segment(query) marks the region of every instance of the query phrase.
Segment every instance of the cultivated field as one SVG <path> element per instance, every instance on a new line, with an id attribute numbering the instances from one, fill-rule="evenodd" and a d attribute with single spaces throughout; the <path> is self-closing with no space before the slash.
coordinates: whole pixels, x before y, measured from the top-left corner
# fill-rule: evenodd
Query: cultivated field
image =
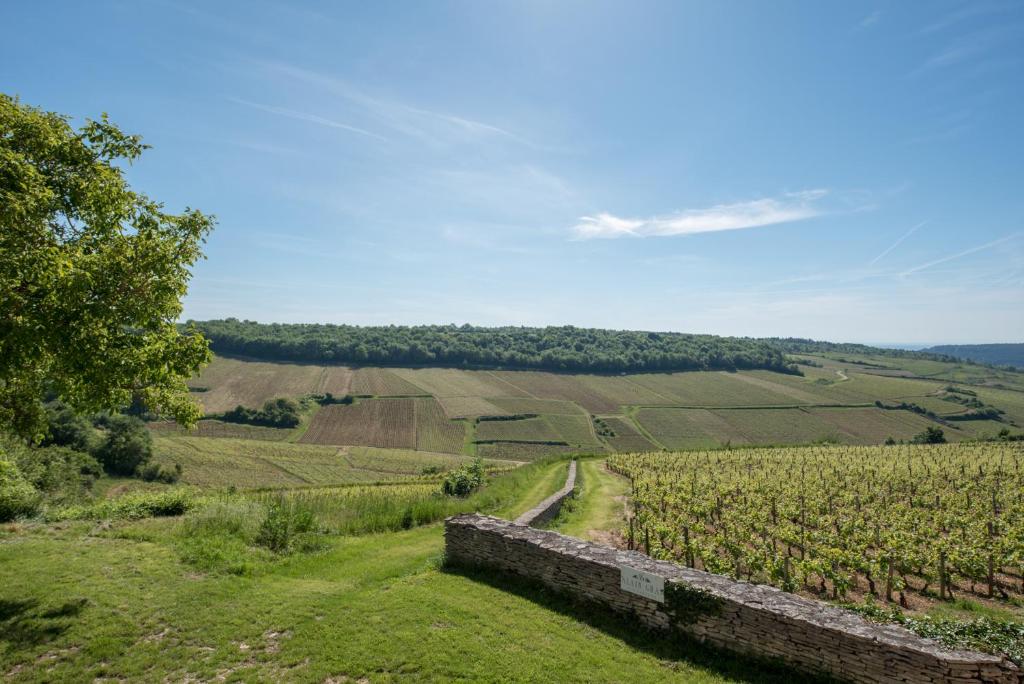
<path id="1" fill-rule="evenodd" d="M 330 405 L 320 408 L 300 442 L 313 444 L 360 445 L 387 448 L 416 449 L 415 400 L 410 398 L 398 399 L 377 399 L 363 400 L 350 405 Z"/>
<path id="2" fill-rule="evenodd" d="M 396 373 L 387 369 L 371 368 L 361 368 L 354 372 L 351 384 L 351 392 L 356 395 L 387 396 L 421 396 L 429 393 L 425 390 L 404 380 Z"/>
<path id="3" fill-rule="evenodd" d="M 183 468 L 183 481 L 187 484 L 205 488 L 233 487 L 242 488 L 279 488 L 373 482 L 401 479 L 420 478 L 426 474 L 446 471 L 470 461 L 469 456 L 408 449 L 383 449 L 371 447 L 339 447 L 227 438 L 211 439 L 199 436 L 158 436 L 155 441 L 155 458 L 159 463 L 181 464 Z M 492 470 L 510 467 L 508 463 L 487 461 L 486 466 Z"/>
<path id="4" fill-rule="evenodd" d="M 905 441 L 935 423 L 908 411 L 888 411 L 872 407 L 866 408 L 687 409 L 659 408 L 644 408 L 637 411 L 635 420 L 659 443 L 669 449 L 706 448 L 727 444 L 799 444 L 822 441 L 856 444 L 877 444 L 889 437 Z M 946 428 L 947 438 L 954 439 L 971 436 L 956 428 Z"/>
<path id="5" fill-rule="evenodd" d="M 364 399 L 350 405 L 330 405 L 320 408 L 300 441 L 312 444 L 352 445 L 399 449 L 412 449 L 459 454 L 463 452 L 465 436 L 465 423 L 449 420 L 436 400 L 429 398 L 386 398 L 382 399 Z"/>
<path id="6" fill-rule="evenodd" d="M 227 422 L 211 419 L 205 419 L 199 421 L 193 430 L 188 430 L 173 422 L 165 421 L 148 423 L 148 427 L 157 434 L 166 436 L 175 435 L 189 435 L 199 437 L 248 439 L 274 441 L 285 441 L 293 434 L 294 430 Z"/>
<path id="7" fill-rule="evenodd" d="M 248 407 L 260 407 L 266 400 L 283 396 L 299 396 L 330 392 L 341 397 L 349 392 L 353 373 L 346 367 L 252 361 L 218 356 L 200 375 L 189 383 L 191 387 L 203 390 L 194 393 L 207 413 L 221 413 L 240 405 Z"/>
<path id="8" fill-rule="evenodd" d="M 693 567 L 835 599 L 897 601 L 906 607 L 925 608 L 937 599 L 964 597 L 993 602 L 1000 609 L 1018 613 L 1024 587 L 1024 447 L 1020 444 L 760 449 L 612 456 L 609 467 L 631 478 L 634 511 L 633 542 L 657 557 L 673 559 Z"/>
<path id="9" fill-rule="evenodd" d="M 906 441 L 930 426 L 941 427 L 950 441 L 991 437 L 1004 429 L 1020 433 L 1024 424 L 1024 393 L 1011 388 L 1021 375 L 971 366 L 889 358 L 802 356 L 821 366 L 802 366 L 803 376 L 766 371 L 654 373 L 608 375 L 440 368 L 338 368 L 293 364 L 271 364 L 218 358 L 195 383 L 208 391 L 195 393 L 208 407 L 229 408 L 236 403 L 255 405 L 272 396 L 295 396 L 326 391 L 372 396 L 353 405 L 330 405 L 317 412 L 310 425 L 289 433 L 203 421 L 197 435 L 300 440 L 312 444 L 373 446 L 472 455 L 487 441 L 564 443 L 580 451 L 640 451 L 654 449 L 710 448 L 725 445 L 786 445 L 827 441 L 851 444 L 878 444 L 889 438 Z M 958 420 L 977 409 L 965 401 L 1000 410 L 999 419 Z M 608 420 L 614 434 L 595 435 L 589 414 Z M 489 446 L 485 452 L 509 454 L 517 447 Z M 951 376 L 984 383 L 952 385 Z M 519 450 L 532 455 L 540 450 L 534 444 Z M 522 420 L 492 421 L 485 418 L 514 416 Z M 566 450 L 552 443 L 552 453 Z M 876 408 L 878 400 L 890 409 Z"/>
<path id="10" fill-rule="evenodd" d="M 431 398 L 414 400 L 416 439 L 416 449 L 448 453 L 459 454 L 463 452 L 465 437 L 466 427 L 464 422 L 450 420 L 437 400 Z"/>
<path id="11" fill-rule="evenodd" d="M 493 443 L 484 443 L 476 445 L 476 451 L 479 456 L 489 459 L 499 459 L 517 461 L 533 461 L 553 455 L 572 453 L 579 450 L 569 446 L 539 444 L 519 442 L 495 442 Z"/>

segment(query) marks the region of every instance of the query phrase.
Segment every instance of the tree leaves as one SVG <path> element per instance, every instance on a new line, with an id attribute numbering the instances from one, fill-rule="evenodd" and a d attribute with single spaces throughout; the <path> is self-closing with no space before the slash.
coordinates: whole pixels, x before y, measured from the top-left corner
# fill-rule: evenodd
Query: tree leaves
<path id="1" fill-rule="evenodd" d="M 41 398 L 54 394 L 82 412 L 120 408 L 140 398 L 150 410 L 165 413 L 188 425 L 200 417 L 200 410 L 189 397 L 185 380 L 210 359 L 207 341 L 195 329 L 178 330 L 176 324 L 193 265 L 202 255 L 202 245 L 215 220 L 192 208 L 179 215 L 165 213 L 161 205 L 129 188 L 117 163 L 135 161 L 147 147 L 138 136 L 124 133 L 104 116 L 75 131 L 64 116 L 21 104 L 17 99 L 0 94 L 0 427 L 37 439 L 43 426 Z"/>

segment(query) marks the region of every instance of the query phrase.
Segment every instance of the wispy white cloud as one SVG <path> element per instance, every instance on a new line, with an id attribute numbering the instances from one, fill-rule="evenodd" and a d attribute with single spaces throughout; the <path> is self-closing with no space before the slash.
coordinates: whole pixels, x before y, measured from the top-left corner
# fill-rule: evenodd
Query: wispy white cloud
<path id="1" fill-rule="evenodd" d="M 920 228 L 927 224 L 929 221 L 922 221 L 914 226 L 907 232 L 899 238 L 886 249 L 869 262 L 869 266 L 873 266 L 879 261 L 891 252 L 905 240 Z"/>
<path id="2" fill-rule="evenodd" d="M 266 72 L 293 81 L 301 82 L 343 99 L 360 108 L 383 125 L 397 132 L 434 145 L 446 145 L 454 142 L 473 141 L 488 137 L 495 137 L 533 148 L 541 147 L 528 139 L 503 127 L 465 117 L 414 106 L 401 101 L 372 95 L 343 79 L 278 61 L 256 61 L 255 65 Z"/>
<path id="3" fill-rule="evenodd" d="M 910 73 L 911 78 L 934 70 L 947 68 L 989 53 L 998 45 L 1011 38 L 1017 39 L 1021 27 L 1016 24 L 1008 24 L 996 26 L 966 34 L 955 39 L 943 49 L 935 53 L 917 68 Z"/>
<path id="4" fill-rule="evenodd" d="M 938 32 L 964 21 L 979 16 L 1005 11 L 1013 8 L 1015 4 L 1004 2 L 982 2 L 974 1 L 966 4 L 960 8 L 945 15 L 939 19 L 927 25 L 920 30 L 920 34 L 928 34 Z"/>
<path id="5" fill-rule="evenodd" d="M 794 193 L 788 193 L 777 198 L 766 198 L 745 202 L 717 205 L 709 208 L 689 210 L 670 215 L 647 218 L 623 218 L 607 213 L 581 217 L 573 230 L 578 239 L 633 237 L 670 236 L 743 229 L 797 221 L 812 218 L 823 212 L 814 204 L 827 194 L 827 190 L 818 189 Z"/>
<path id="6" fill-rule="evenodd" d="M 229 100 L 235 103 L 269 113 L 332 128 L 344 130 L 361 135 L 385 141 L 389 140 L 382 135 L 351 125 L 316 115 L 285 108 L 263 104 L 237 98 L 230 97 Z"/>
<path id="7" fill-rule="evenodd" d="M 1017 238 L 1024 235 L 1022 232 L 1016 232 L 993 241 L 967 249 L 957 253 L 931 261 L 903 271 L 900 275 L 904 277 L 930 268 L 937 265 L 951 261 L 982 251 L 989 249 Z"/>

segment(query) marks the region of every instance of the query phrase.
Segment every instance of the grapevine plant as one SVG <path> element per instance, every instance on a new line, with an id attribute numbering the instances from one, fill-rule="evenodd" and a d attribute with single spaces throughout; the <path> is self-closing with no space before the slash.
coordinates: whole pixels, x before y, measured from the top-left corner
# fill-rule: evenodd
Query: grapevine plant
<path id="1" fill-rule="evenodd" d="M 881 447 L 829 446 L 614 455 L 609 458 L 609 467 L 632 480 L 633 514 L 624 533 L 630 545 L 656 557 L 736 578 L 841 601 L 862 600 L 906 607 L 912 594 L 933 600 L 974 597 L 1019 605 L 1024 593 L 1024 446 L 1014 443 L 903 445 Z"/>

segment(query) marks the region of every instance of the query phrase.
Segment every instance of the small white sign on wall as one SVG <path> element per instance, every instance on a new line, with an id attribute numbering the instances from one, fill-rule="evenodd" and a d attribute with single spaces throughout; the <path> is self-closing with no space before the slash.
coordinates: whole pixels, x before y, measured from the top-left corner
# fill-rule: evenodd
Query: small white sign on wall
<path id="1" fill-rule="evenodd" d="M 664 578 L 629 566 L 620 566 L 620 588 L 624 590 L 664 604 Z"/>

